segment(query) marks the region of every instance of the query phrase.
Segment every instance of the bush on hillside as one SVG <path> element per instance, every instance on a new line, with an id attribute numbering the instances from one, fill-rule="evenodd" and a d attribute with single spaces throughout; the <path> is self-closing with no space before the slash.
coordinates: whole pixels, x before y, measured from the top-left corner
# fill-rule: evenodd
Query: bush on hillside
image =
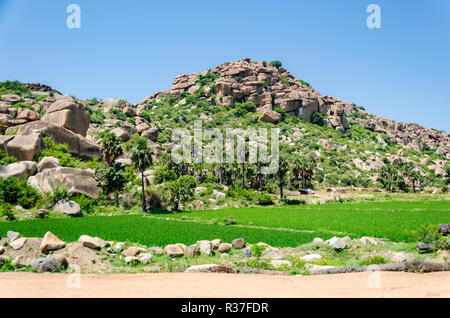
<path id="1" fill-rule="evenodd" d="M 5 179 L 0 178 L 0 205 L 6 204 L 19 205 L 26 209 L 34 207 L 40 198 L 40 194 L 33 188 L 27 185 L 27 178 L 20 179 L 16 177 L 10 177 Z"/>

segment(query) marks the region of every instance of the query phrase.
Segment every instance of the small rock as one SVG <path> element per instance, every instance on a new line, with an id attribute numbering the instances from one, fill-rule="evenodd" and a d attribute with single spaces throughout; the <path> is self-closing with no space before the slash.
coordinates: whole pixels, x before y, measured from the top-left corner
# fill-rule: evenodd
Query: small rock
<path id="1" fill-rule="evenodd" d="M 88 235 L 83 235 L 79 237 L 78 242 L 83 244 L 84 247 L 87 247 L 92 249 L 96 249 L 98 250 L 102 248 L 107 246 L 108 244 L 107 242 L 97 237 L 92 237 Z"/>
<path id="2" fill-rule="evenodd" d="M 134 263 L 138 263 L 140 262 L 139 258 L 138 258 L 134 256 L 127 256 L 127 258 L 126 256 L 124 260 L 125 262 L 125 263 L 129 264 L 133 262 Z"/>
<path id="3" fill-rule="evenodd" d="M 292 265 L 290 261 L 284 260 L 272 260 L 271 259 L 270 264 L 273 268 L 278 268 L 282 266 L 286 266 L 291 267 Z"/>
<path id="4" fill-rule="evenodd" d="M 200 254 L 200 250 L 198 246 L 194 244 L 189 246 L 185 249 L 185 255 L 191 257 L 193 257 Z"/>
<path id="5" fill-rule="evenodd" d="M 59 266 L 58 261 L 53 257 L 47 257 L 45 258 L 39 258 L 33 261 L 31 265 L 35 270 L 42 273 L 45 272 L 49 272 L 58 271 L 60 267 Z"/>
<path id="6" fill-rule="evenodd" d="M 58 250 L 64 247 L 65 247 L 65 242 L 64 242 L 58 238 L 53 234 L 51 232 L 47 232 L 44 237 L 41 243 L 40 248 L 41 252 L 46 253 L 50 251 Z"/>
<path id="7" fill-rule="evenodd" d="M 306 269 L 311 270 L 326 270 L 333 269 L 336 267 L 332 266 L 317 265 L 313 264 L 305 264 Z"/>
<path id="8" fill-rule="evenodd" d="M 324 242 L 325 241 L 321 238 L 313 238 L 315 239 L 311 242 L 315 244 L 320 244 Z"/>
<path id="9" fill-rule="evenodd" d="M 66 215 L 74 217 L 82 216 L 81 209 L 78 203 L 68 200 L 60 200 L 55 204 L 54 209 L 57 212 L 59 212 Z"/>
<path id="10" fill-rule="evenodd" d="M 252 254 L 249 248 L 244 248 L 243 251 L 243 255 L 246 257 L 251 257 L 252 255 Z"/>
<path id="11" fill-rule="evenodd" d="M 140 262 L 144 264 L 146 264 L 150 263 L 153 257 L 154 256 L 150 253 L 145 253 L 147 254 L 142 254 L 140 258 L 139 259 Z"/>
<path id="12" fill-rule="evenodd" d="M 204 264 L 200 265 L 195 265 L 190 267 L 185 270 L 185 272 L 209 272 L 213 269 L 212 268 L 219 266 L 216 264 Z"/>
<path id="13" fill-rule="evenodd" d="M 66 258 L 63 254 L 60 254 L 52 256 L 57 260 L 59 267 L 63 268 L 67 268 L 68 264 L 68 262 Z"/>
<path id="14" fill-rule="evenodd" d="M 221 258 L 228 258 L 229 257 L 228 253 L 222 253 L 221 256 Z"/>
<path id="15" fill-rule="evenodd" d="M 50 169 L 62 166 L 60 164 L 59 158 L 58 160 L 57 158 L 50 156 L 46 157 L 45 157 L 39 162 L 38 167 L 38 172 L 41 172 L 46 169 Z"/>
<path id="16" fill-rule="evenodd" d="M 19 238 L 20 236 L 21 235 L 17 232 L 12 231 L 8 231 L 7 233 L 7 237 L 8 243 L 10 243 Z"/>
<path id="17" fill-rule="evenodd" d="M 152 252 L 157 255 L 163 255 L 164 253 L 163 249 L 162 249 L 159 247 L 151 247 L 147 250 L 151 252 Z"/>
<path id="18" fill-rule="evenodd" d="M 166 254 L 171 257 L 176 257 L 183 256 L 184 254 L 184 250 L 177 244 L 168 244 L 164 249 L 165 254 Z"/>
<path id="19" fill-rule="evenodd" d="M 12 264 L 16 266 L 18 268 L 24 268 L 32 264 L 32 259 L 23 255 L 18 255 L 12 262 Z"/>
<path id="20" fill-rule="evenodd" d="M 212 245 L 211 241 L 203 240 L 201 241 L 197 241 L 198 246 L 199 244 L 200 252 L 203 254 L 207 255 L 211 255 L 212 253 Z"/>
<path id="21" fill-rule="evenodd" d="M 121 252 L 123 249 L 123 247 L 125 243 L 123 242 L 119 242 L 117 243 L 112 246 L 112 250 L 114 250 L 116 252 Z"/>
<path id="22" fill-rule="evenodd" d="M 221 243 L 218 248 L 218 252 L 223 253 L 227 253 L 230 249 L 231 251 L 232 245 L 228 243 Z"/>
<path id="23" fill-rule="evenodd" d="M 232 245 L 233 247 L 241 249 L 242 248 L 245 246 L 245 240 L 243 238 L 240 238 L 236 239 L 232 241 Z"/>
<path id="24" fill-rule="evenodd" d="M 378 244 L 376 240 L 370 237 L 362 237 L 360 240 L 361 243 L 365 245 L 372 245 L 377 246 L 377 244 Z"/>
<path id="25" fill-rule="evenodd" d="M 121 254 L 127 257 L 133 257 L 137 255 L 140 251 L 141 250 L 137 247 L 132 246 L 134 247 L 129 247 L 122 252 Z"/>
<path id="26" fill-rule="evenodd" d="M 215 239 L 211 241 L 212 247 L 213 250 L 217 250 L 222 242 L 220 239 Z"/>
<path id="27" fill-rule="evenodd" d="M 48 211 L 45 209 L 40 209 L 35 212 L 36 217 L 43 219 L 44 218 L 48 215 Z"/>
<path id="28" fill-rule="evenodd" d="M 326 241 L 328 244 L 330 246 L 336 250 L 340 250 L 345 249 L 347 245 L 345 241 L 342 238 L 334 237 L 329 240 Z"/>
<path id="29" fill-rule="evenodd" d="M 306 262 L 315 262 L 321 259 L 322 258 L 321 255 L 317 254 L 307 254 L 309 255 L 302 256 L 300 259 Z"/>
<path id="30" fill-rule="evenodd" d="M 18 250 L 22 249 L 27 240 L 27 238 L 18 238 L 9 244 L 14 250 Z"/>

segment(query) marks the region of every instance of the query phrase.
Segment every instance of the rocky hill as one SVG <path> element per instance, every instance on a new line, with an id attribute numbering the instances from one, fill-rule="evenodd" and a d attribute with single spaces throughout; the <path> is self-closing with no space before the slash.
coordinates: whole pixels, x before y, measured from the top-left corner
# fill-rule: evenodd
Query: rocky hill
<path id="1" fill-rule="evenodd" d="M 61 93 L 45 85 L 14 82 L 0 82 L 0 128 L 0 176 L 4 178 L 11 176 L 28 177 L 28 184 L 42 193 L 54 190 L 53 184 L 62 184 L 73 195 L 85 194 L 94 199 L 100 196 L 92 170 L 102 165 L 102 137 L 105 131 L 113 132 L 124 143 L 136 138 L 136 134 L 146 138 L 153 151 L 154 166 L 145 173 L 146 183 L 156 190 L 168 180 L 161 170 L 169 164 L 161 158 L 173 148 L 171 137 L 173 129 L 180 127 L 192 129 L 194 120 L 201 119 L 206 128 L 219 128 L 278 127 L 281 131 L 282 150 L 293 162 L 299 158 L 309 158 L 309 177 L 300 174 L 298 165 L 289 172 L 288 189 L 296 192 L 303 187 L 323 188 L 336 187 L 379 188 L 408 190 L 447 191 L 449 179 L 450 135 L 443 131 L 425 128 L 413 123 L 400 123 L 368 113 L 361 107 L 330 96 L 323 96 L 308 83 L 293 76 L 277 62 L 256 62 L 244 57 L 241 61 L 226 63 L 201 73 L 183 74 L 176 77 L 170 89 L 155 93 L 134 106 L 124 99 L 82 100 Z M 275 196 L 278 182 L 275 176 L 261 182 L 255 167 L 249 165 L 237 170 L 205 165 L 201 167 L 186 167 L 178 171 L 195 176 L 198 185 L 210 194 L 210 199 L 198 192 L 204 205 L 214 205 L 226 195 L 220 192 L 243 182 L 243 189 L 263 190 Z M 132 179 L 123 195 L 138 196 L 139 182 Z M 129 154 L 124 152 L 117 161 L 128 166 L 129 175 L 134 174 Z M 382 178 L 392 179 L 390 183 L 384 182 Z M 410 171 L 418 173 L 414 177 Z"/>

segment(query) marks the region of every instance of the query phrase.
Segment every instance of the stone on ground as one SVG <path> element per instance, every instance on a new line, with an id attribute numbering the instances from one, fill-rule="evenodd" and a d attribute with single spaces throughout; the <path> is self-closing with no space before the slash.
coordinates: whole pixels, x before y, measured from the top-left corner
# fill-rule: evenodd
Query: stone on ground
<path id="1" fill-rule="evenodd" d="M 226 253 L 231 250 L 232 246 L 231 244 L 227 243 L 221 243 L 218 248 L 218 252 L 222 253 Z"/>
<path id="2" fill-rule="evenodd" d="M 35 270 L 42 273 L 45 272 L 51 272 L 58 271 L 60 267 L 57 260 L 53 257 L 48 256 L 50 257 L 43 258 L 39 258 L 33 261 L 31 265 Z"/>
<path id="3" fill-rule="evenodd" d="M 242 248 L 245 246 L 245 240 L 243 238 L 240 238 L 236 239 L 232 241 L 232 245 L 233 247 L 241 249 Z"/>
<path id="4" fill-rule="evenodd" d="M 165 254 L 171 257 L 179 257 L 184 255 L 184 251 L 179 244 L 168 244 L 164 249 Z"/>
<path id="5" fill-rule="evenodd" d="M 9 243 L 10 247 L 11 247 L 15 250 L 19 250 L 23 248 L 23 247 L 27 241 L 27 238 L 19 238 L 13 241 L 14 242 Z"/>
<path id="6" fill-rule="evenodd" d="M 40 248 L 41 252 L 46 253 L 50 251 L 53 251 L 58 250 L 65 247 L 65 243 L 53 234 L 51 232 L 47 232 L 44 236 L 44 237 L 40 245 Z"/>
<path id="7" fill-rule="evenodd" d="M 78 242 L 82 243 L 83 245 L 84 246 L 92 249 L 96 249 L 98 250 L 104 247 L 108 246 L 108 243 L 105 241 L 97 237 L 92 237 L 88 235 L 83 235 L 79 237 Z"/>
<path id="8" fill-rule="evenodd" d="M 199 247 L 201 254 L 210 255 L 212 254 L 212 245 L 211 241 L 203 240 L 201 241 L 197 241 L 197 243 L 199 246 Z"/>
<path id="9" fill-rule="evenodd" d="M 54 211 L 70 216 L 75 217 L 82 216 L 81 209 L 78 203 L 75 202 L 70 200 L 61 200 L 56 203 L 54 207 Z"/>
<path id="10" fill-rule="evenodd" d="M 122 252 L 122 256 L 123 255 L 127 257 L 133 257 L 137 255 L 140 251 L 141 250 L 137 247 L 133 246 L 131 247 L 129 247 Z"/>
<path id="11" fill-rule="evenodd" d="M 20 237 L 20 233 L 12 231 L 8 231 L 7 234 L 7 239 L 9 243 L 10 243 L 19 238 Z"/>
<path id="12" fill-rule="evenodd" d="M 203 264 L 201 265 L 195 265 L 190 267 L 185 270 L 185 272 L 210 272 L 212 268 L 219 266 L 216 264 Z"/>

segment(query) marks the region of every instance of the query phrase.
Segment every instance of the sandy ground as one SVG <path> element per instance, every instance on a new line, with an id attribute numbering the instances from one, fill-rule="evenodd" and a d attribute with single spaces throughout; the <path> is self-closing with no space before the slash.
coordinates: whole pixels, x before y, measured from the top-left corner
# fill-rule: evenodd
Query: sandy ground
<path id="1" fill-rule="evenodd" d="M 444 272 L 424 274 L 384 272 L 380 273 L 368 272 L 347 274 L 314 276 L 279 276 L 191 273 L 120 274 L 45 274 L 23 273 L 0 273 L 0 297 L 102 297 L 185 297 L 189 298 L 204 297 L 244 298 L 285 297 L 390 297 L 450 297 L 450 272 Z"/>

